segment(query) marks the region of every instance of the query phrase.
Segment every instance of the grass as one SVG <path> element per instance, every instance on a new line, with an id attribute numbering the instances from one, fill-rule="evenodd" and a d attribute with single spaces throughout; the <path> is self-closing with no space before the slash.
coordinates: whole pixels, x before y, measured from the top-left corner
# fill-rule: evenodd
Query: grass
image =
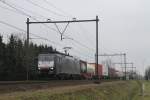
<path id="1" fill-rule="evenodd" d="M 143 96 L 141 90 L 138 94 L 138 95 L 135 96 L 134 100 L 150 100 L 150 81 L 143 81 L 143 82 L 145 86 L 144 90 L 144 94 Z M 141 86 L 143 85 L 141 84 L 140 84 Z M 142 82 L 141 81 L 141 83 L 142 83 Z"/>
<path id="2" fill-rule="evenodd" d="M 138 94 L 140 90 L 140 84 L 136 81 L 119 81 L 117 82 L 111 82 L 103 83 L 99 85 L 99 84 L 88 85 L 84 86 L 77 86 L 60 88 L 52 90 L 53 89 L 47 89 L 36 91 L 16 92 L 17 93 L 8 94 L 0 96 L 0 100 L 143 100 L 141 99 L 135 99 L 138 98 Z M 150 100 L 150 99 L 143 99 L 146 100 Z M 148 84 L 149 88 L 150 90 L 150 87 Z"/>

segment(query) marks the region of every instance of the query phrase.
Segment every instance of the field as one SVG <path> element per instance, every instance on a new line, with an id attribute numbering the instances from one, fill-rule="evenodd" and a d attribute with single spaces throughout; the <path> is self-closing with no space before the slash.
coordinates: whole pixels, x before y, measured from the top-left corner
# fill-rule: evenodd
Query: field
<path id="1" fill-rule="evenodd" d="M 48 86 L 45 88 L 39 87 L 39 89 L 34 89 L 26 90 L 24 89 L 22 92 L 21 90 L 12 92 L 5 91 L 5 93 L 0 92 L 0 100 L 141 100 L 142 96 L 140 95 L 141 91 L 141 82 L 139 81 L 115 81 L 113 82 L 104 82 L 100 84 L 92 84 L 94 83 L 75 85 L 66 85 L 59 87 L 48 87 Z M 145 99 L 142 100 L 150 100 L 150 99 L 146 99 L 149 97 L 148 93 L 150 93 L 150 86 L 148 82 L 145 82 L 146 87 L 145 88 Z M 27 87 L 23 87 L 25 88 Z"/>

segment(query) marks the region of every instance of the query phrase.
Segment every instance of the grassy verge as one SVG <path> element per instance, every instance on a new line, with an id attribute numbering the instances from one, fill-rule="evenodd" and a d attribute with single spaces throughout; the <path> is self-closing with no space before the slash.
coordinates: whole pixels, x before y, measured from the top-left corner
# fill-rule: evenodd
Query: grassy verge
<path id="1" fill-rule="evenodd" d="M 54 89 L 48 89 L 36 91 L 18 92 L 10 94 L 8 94 L 0 96 L 0 100 L 133 100 L 133 98 L 136 98 L 138 93 L 139 93 L 139 86 L 138 82 L 134 81 L 120 81 L 116 82 L 110 82 L 99 84 L 100 85 L 94 84 L 91 85 L 75 86 L 66 87 Z"/>
<path id="2" fill-rule="evenodd" d="M 143 81 L 144 84 L 144 95 L 143 96 L 141 92 L 138 93 L 138 95 L 135 96 L 134 100 L 150 100 L 150 81 Z M 141 82 L 142 83 L 142 82 Z M 141 85 L 142 85 L 142 84 Z"/>

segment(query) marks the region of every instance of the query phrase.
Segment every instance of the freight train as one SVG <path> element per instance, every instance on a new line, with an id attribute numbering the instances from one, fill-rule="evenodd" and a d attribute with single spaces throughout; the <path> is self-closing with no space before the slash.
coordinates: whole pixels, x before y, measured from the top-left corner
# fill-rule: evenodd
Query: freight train
<path id="1" fill-rule="evenodd" d="M 98 64 L 98 71 L 96 70 L 97 68 L 95 68 L 95 63 L 87 63 L 87 62 L 74 57 L 69 55 L 67 55 L 63 53 L 48 53 L 46 54 L 39 54 L 38 59 L 38 71 L 39 75 L 44 75 L 55 78 L 60 79 L 92 79 L 98 75 L 98 78 L 103 78 L 108 76 L 108 68 L 106 68 L 107 66 L 100 64 Z M 97 75 L 96 72 L 98 72 L 99 73 Z"/>

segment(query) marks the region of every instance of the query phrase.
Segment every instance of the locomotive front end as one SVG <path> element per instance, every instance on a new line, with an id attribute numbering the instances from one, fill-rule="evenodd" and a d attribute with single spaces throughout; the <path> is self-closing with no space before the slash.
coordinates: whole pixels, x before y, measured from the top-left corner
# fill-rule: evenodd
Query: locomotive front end
<path id="1" fill-rule="evenodd" d="M 54 74 L 54 68 L 55 70 L 54 65 L 54 57 L 49 55 L 50 54 L 40 54 L 38 57 L 38 69 L 40 74 L 44 73 L 43 74 L 45 73 L 46 74 Z"/>

